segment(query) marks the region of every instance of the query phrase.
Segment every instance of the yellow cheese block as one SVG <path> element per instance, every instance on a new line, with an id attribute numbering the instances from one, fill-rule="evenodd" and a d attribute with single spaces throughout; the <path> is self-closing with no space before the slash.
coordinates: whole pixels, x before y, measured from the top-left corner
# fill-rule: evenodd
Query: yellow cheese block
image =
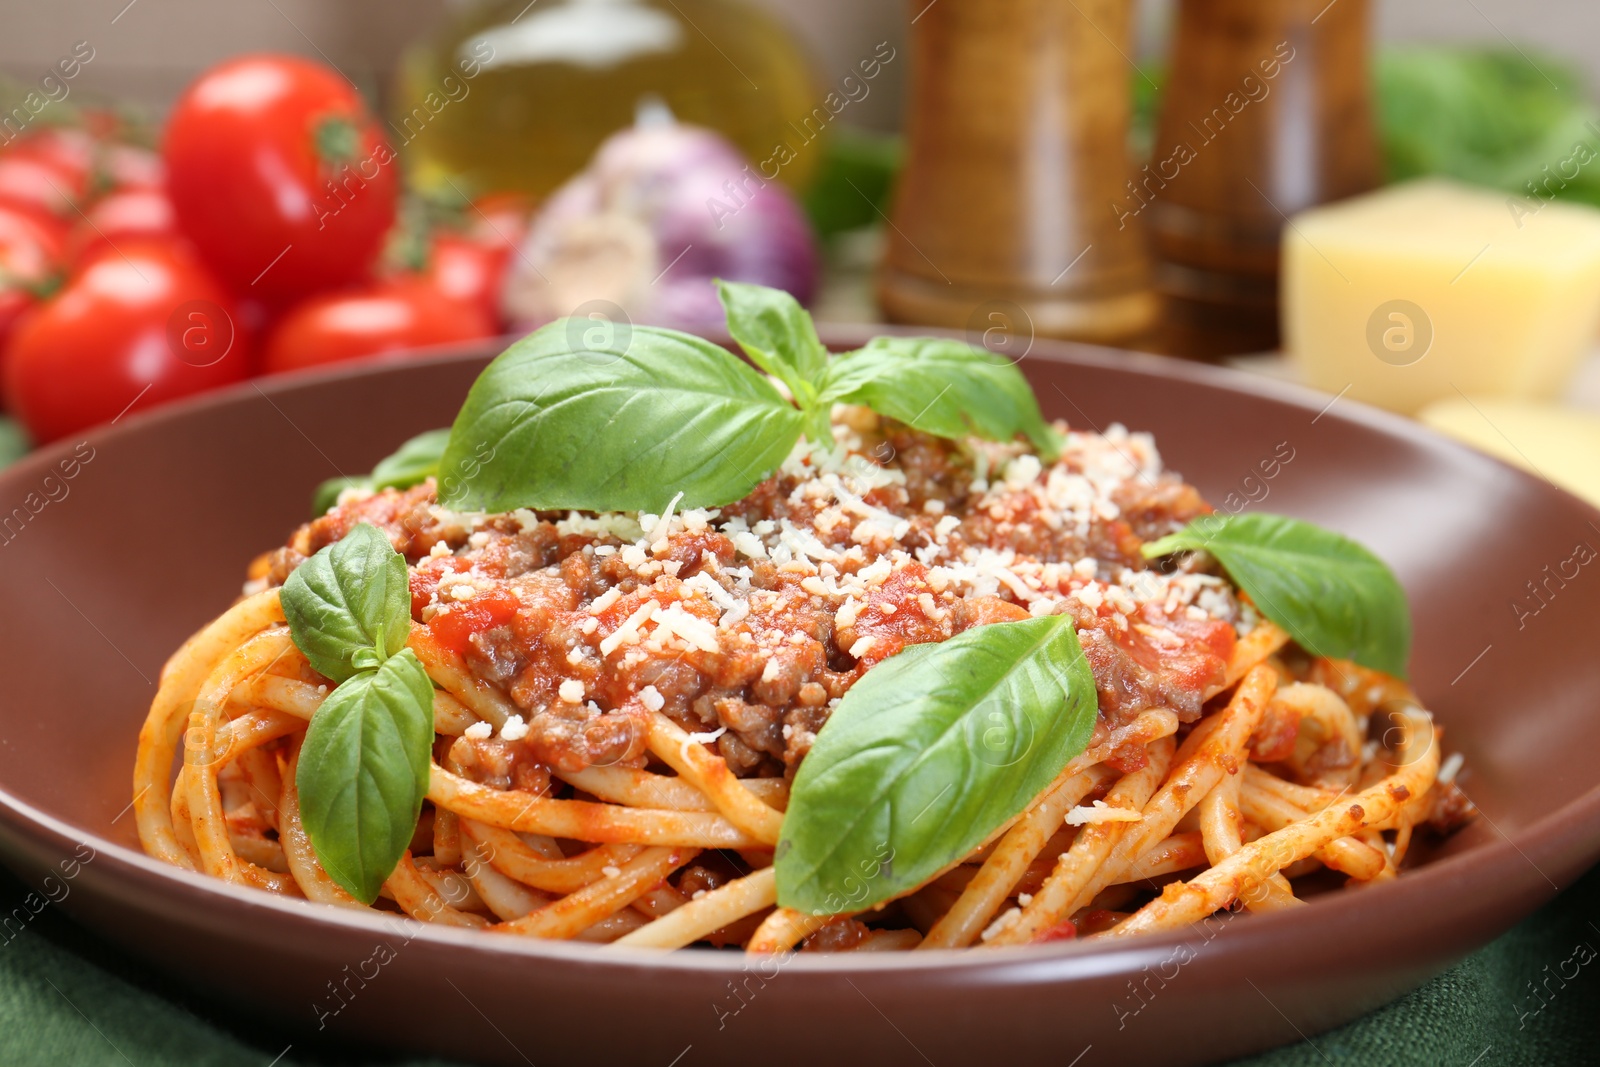
<path id="1" fill-rule="evenodd" d="M 1421 421 L 1447 435 L 1543 477 L 1600 507 L 1600 416 L 1556 405 L 1504 399 L 1459 397 L 1431 404 L 1418 413 Z"/>
<path id="2" fill-rule="evenodd" d="M 1282 292 L 1285 345 L 1310 385 L 1409 414 L 1440 397 L 1495 395 L 1547 399 L 1557 393 L 1595 337 L 1600 320 L 1600 211 L 1577 205 L 1540 201 L 1427 179 L 1300 213 L 1284 231 Z"/>

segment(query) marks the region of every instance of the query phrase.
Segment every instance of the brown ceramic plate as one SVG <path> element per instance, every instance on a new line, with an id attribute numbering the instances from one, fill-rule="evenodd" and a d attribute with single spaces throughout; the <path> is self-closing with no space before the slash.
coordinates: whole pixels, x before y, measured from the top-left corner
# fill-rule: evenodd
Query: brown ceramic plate
<path id="1" fill-rule="evenodd" d="M 407 435 L 449 422 L 484 358 L 481 352 L 245 386 L 92 434 L 70 481 L 54 473 L 75 444 L 50 447 L 0 475 L 0 600 L 8 609 L 0 656 L 0 850 L 33 886 L 86 849 L 62 905 L 81 922 L 212 997 L 292 1027 L 428 1052 L 506 1064 L 590 1061 L 639 1064 L 779 1063 L 1200 1063 L 1311 1036 L 1399 996 L 1509 927 L 1600 858 L 1600 674 L 1591 644 L 1600 627 L 1599 577 L 1572 560 L 1578 544 L 1600 545 L 1600 513 L 1541 482 L 1384 413 L 1220 370 L 1040 342 L 1023 364 L 1047 414 L 1097 428 L 1114 421 L 1155 432 L 1164 456 L 1214 501 L 1297 514 L 1363 540 L 1400 573 L 1415 612 L 1414 682 L 1468 762 L 1462 783 L 1485 815 L 1395 883 L 1319 898 L 1302 910 L 1230 920 L 1213 933 L 946 954 L 800 958 L 751 964 L 735 953 L 649 954 L 403 925 L 232 887 L 145 858 L 127 811 L 135 739 L 163 659 L 237 593 L 246 562 L 304 520 L 312 486 L 338 471 L 364 471 Z M 1256 464 L 1282 448 L 1294 457 L 1266 482 Z"/>

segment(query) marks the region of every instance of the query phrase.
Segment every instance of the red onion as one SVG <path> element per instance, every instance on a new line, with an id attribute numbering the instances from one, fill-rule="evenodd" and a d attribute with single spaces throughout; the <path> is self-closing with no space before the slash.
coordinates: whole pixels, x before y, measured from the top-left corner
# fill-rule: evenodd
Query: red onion
<path id="1" fill-rule="evenodd" d="M 818 259 L 810 226 L 791 194 L 781 184 L 766 179 L 727 141 L 712 130 L 676 123 L 660 104 L 643 108 L 638 124 L 605 140 L 586 169 L 555 192 L 538 212 L 517 256 L 511 260 L 503 295 L 503 311 L 516 328 L 531 329 L 564 315 L 596 312 L 613 319 L 618 309 L 632 322 L 668 326 L 695 332 L 720 329 L 724 317 L 712 281 L 713 277 L 783 288 L 807 304 L 816 286 Z"/>

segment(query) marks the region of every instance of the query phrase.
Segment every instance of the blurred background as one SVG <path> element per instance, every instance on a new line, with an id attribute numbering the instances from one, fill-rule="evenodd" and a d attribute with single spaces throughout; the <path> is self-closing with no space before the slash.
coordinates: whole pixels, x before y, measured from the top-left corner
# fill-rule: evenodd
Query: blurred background
<path id="1" fill-rule="evenodd" d="M 721 317 L 708 280 L 719 275 L 788 288 L 825 322 L 889 322 L 949 330 L 1013 359 L 1050 337 L 1231 364 L 1404 412 L 1600 502 L 1600 105 L 1600 7 L 1572 0 L 894 0 L 59 0 L 7 10 L 0 51 L 0 350 L 8 418 L 0 427 L 4 456 L 175 397 L 249 377 L 516 334 L 563 315 L 716 331 Z M 245 53 L 305 60 L 240 65 Z"/>
<path id="2" fill-rule="evenodd" d="M 17 80 L 30 80 L 73 40 L 93 38 L 99 53 L 81 87 L 161 112 L 204 68 L 247 49 L 284 51 L 333 61 L 370 93 L 384 94 L 404 48 L 467 4 L 445 0 L 245 0 L 228 4 L 205 0 L 140 0 L 110 33 L 108 21 L 122 10 L 125 0 L 54 0 L 49 4 L 12 6 L 6 13 L 6 34 L 0 41 L 0 71 Z M 1372 7 L 1375 43 L 1507 43 L 1501 35 L 1591 71 L 1600 66 L 1600 8 L 1580 0 L 1381 0 Z M 845 74 L 880 41 L 903 44 L 913 10 L 895 0 L 754 0 L 751 5 L 776 15 L 812 52 L 823 76 Z M 906 70 L 887 72 L 874 98 L 849 117 L 850 124 L 887 132 L 901 128 Z M 1141 0 L 1137 5 L 1140 55 L 1157 54 L 1168 34 L 1175 0 Z"/>

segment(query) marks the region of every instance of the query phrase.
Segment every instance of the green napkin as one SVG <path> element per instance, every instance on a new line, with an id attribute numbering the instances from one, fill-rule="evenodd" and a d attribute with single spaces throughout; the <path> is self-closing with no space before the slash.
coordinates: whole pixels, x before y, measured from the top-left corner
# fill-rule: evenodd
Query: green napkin
<path id="1" fill-rule="evenodd" d="M 1469 959 L 1402 1000 L 1338 1030 L 1244 1061 L 1252 1067 L 1327 1067 L 1331 1064 L 1468 1067 L 1600 1063 L 1600 1013 L 1594 1011 L 1600 989 L 1600 931 L 1592 917 L 1600 915 L 1599 867 L 1548 906 Z M 304 1047 L 196 1004 L 172 984 L 69 922 L 52 907 L 44 910 L 15 939 L 0 942 L 0 1065 L 7 1067 L 153 1067 L 246 1064 L 271 1067 L 330 1064 L 414 1067 L 443 1063 L 341 1049 Z M 0 874 L 0 913 L 20 905 L 27 889 L 8 875 Z M 1532 987 L 1543 981 L 1551 991 L 1536 997 Z"/>

